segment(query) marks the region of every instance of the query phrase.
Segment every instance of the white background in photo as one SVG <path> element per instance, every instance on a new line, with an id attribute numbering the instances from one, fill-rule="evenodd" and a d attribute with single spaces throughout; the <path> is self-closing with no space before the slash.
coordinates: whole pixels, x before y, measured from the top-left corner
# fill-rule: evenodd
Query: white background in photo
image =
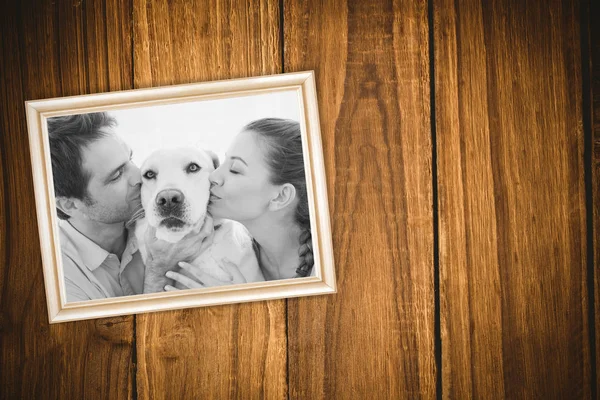
<path id="1" fill-rule="evenodd" d="M 180 104 L 154 106 L 120 110 L 109 112 L 117 119 L 118 125 L 115 129 L 134 151 L 133 160 L 140 167 L 146 157 L 157 149 L 184 146 L 195 146 L 214 151 L 223 162 L 225 152 L 233 139 L 247 123 L 260 118 L 271 117 L 285 118 L 300 121 L 300 108 L 298 91 L 294 90 L 224 99 L 199 101 Z"/>

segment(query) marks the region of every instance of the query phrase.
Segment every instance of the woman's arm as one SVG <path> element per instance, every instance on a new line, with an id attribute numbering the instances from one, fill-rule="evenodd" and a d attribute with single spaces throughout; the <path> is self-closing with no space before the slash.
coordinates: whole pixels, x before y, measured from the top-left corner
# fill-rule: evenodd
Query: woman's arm
<path id="1" fill-rule="evenodd" d="M 171 279 L 189 289 L 211 287 L 235 284 L 247 283 L 247 280 L 241 272 L 236 264 L 227 259 L 225 259 L 220 262 L 220 266 L 227 276 L 227 280 L 220 279 L 186 262 L 181 262 L 178 264 L 191 278 L 175 271 L 170 271 L 166 273 L 166 278 Z M 170 284 L 165 287 L 165 290 L 169 291 L 180 290 L 170 285 Z"/>

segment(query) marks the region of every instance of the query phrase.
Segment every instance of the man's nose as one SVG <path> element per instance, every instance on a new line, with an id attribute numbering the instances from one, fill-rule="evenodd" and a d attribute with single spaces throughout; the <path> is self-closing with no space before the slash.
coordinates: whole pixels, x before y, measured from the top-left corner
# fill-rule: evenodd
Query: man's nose
<path id="1" fill-rule="evenodd" d="M 141 185 L 142 182 L 140 169 L 134 164 L 132 164 L 130 180 L 130 185 L 132 186 Z"/>

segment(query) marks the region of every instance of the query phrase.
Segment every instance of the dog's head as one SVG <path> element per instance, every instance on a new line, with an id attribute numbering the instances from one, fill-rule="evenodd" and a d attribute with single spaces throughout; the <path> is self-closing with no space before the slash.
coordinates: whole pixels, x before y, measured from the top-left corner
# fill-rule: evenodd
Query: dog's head
<path id="1" fill-rule="evenodd" d="M 209 174 L 218 166 L 218 159 L 214 153 L 195 148 L 160 149 L 151 154 L 144 162 L 141 167 L 142 181 L 141 196 L 142 204 L 148 224 L 156 228 L 156 236 L 160 239 L 175 243 L 191 231 L 200 229 L 205 219 L 210 192 Z"/>

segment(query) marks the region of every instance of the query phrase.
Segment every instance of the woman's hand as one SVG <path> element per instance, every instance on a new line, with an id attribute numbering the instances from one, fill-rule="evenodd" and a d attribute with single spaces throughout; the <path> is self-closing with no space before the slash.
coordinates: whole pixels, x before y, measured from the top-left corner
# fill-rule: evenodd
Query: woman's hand
<path id="1" fill-rule="evenodd" d="M 189 274 L 193 279 L 180 273 L 170 271 L 166 273 L 166 277 L 172 279 L 176 282 L 190 289 L 195 288 L 202 288 L 236 284 L 246 283 L 246 280 L 239 270 L 238 265 L 225 258 L 220 264 L 220 266 L 225 273 L 229 275 L 226 280 L 219 279 L 186 262 L 180 262 L 179 266 Z M 164 287 L 166 291 L 171 291 L 180 290 L 171 285 L 168 285 Z"/>
<path id="2" fill-rule="evenodd" d="M 207 215 L 202 227 L 199 232 L 191 232 L 188 234 L 177 243 L 170 243 L 156 238 L 156 229 L 152 227 L 148 228 L 145 234 L 145 241 L 147 248 L 147 256 L 145 268 L 144 289 L 144 293 L 151 293 L 163 291 L 166 284 L 171 283 L 165 275 L 166 272 L 175 268 L 179 261 L 190 261 L 198 257 L 212 243 L 213 221 L 212 217 Z"/>

